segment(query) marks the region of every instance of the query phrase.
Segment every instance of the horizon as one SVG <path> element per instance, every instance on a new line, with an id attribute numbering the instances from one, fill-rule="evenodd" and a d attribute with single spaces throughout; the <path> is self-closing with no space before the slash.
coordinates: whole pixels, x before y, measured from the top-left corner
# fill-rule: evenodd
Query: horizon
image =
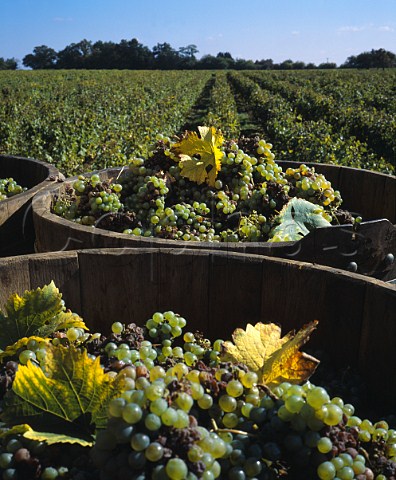
<path id="1" fill-rule="evenodd" d="M 168 42 L 175 50 L 193 43 L 198 49 L 197 59 L 222 52 L 229 52 L 234 59 L 255 60 L 272 59 L 276 64 L 288 60 L 318 64 L 330 62 L 342 65 L 350 56 L 381 48 L 394 52 L 396 43 L 396 0 L 351 0 L 347 2 L 339 0 L 302 0 L 297 4 L 291 0 L 279 0 L 276 5 L 265 0 L 249 0 L 242 5 L 234 0 L 212 2 L 201 0 L 195 8 L 183 7 L 182 0 L 168 0 L 165 5 L 158 0 L 147 0 L 143 3 L 133 0 L 67 0 L 59 0 L 55 3 L 49 0 L 4 0 L 0 9 L 6 25 L 0 32 L 0 58 L 17 58 L 20 66 L 24 57 L 32 52 L 35 47 L 44 45 L 58 51 L 73 43 L 86 39 L 93 43 L 99 41 L 119 43 L 123 39 L 130 40 L 134 38 L 151 50 L 156 44 Z"/>

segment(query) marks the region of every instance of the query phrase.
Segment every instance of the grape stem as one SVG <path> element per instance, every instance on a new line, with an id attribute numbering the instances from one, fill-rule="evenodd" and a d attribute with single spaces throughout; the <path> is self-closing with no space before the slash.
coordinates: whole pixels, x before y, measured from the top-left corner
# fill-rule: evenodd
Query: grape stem
<path id="1" fill-rule="evenodd" d="M 212 431 L 216 433 L 230 433 L 244 435 L 256 438 L 259 436 L 257 434 L 253 434 L 245 431 L 235 429 L 223 428 L 219 428 L 216 422 L 213 418 L 211 419 L 213 427 Z"/>

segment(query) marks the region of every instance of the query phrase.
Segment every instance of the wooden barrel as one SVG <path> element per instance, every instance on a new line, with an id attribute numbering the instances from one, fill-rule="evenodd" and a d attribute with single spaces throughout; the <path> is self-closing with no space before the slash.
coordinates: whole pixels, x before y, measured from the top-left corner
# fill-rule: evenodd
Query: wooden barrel
<path id="1" fill-rule="evenodd" d="M 121 247 L 142 248 L 177 248 L 223 250 L 264 255 L 316 263 L 337 268 L 348 269 L 357 265 L 357 273 L 366 275 L 383 280 L 391 280 L 396 278 L 396 262 L 391 260 L 396 256 L 396 229 L 393 225 L 395 215 L 390 205 L 391 192 L 396 188 L 396 178 L 377 173 L 327 165 L 317 165 L 317 171 L 322 171 L 331 180 L 333 185 L 337 187 L 337 178 L 344 186 L 344 190 L 348 191 L 348 182 L 352 184 L 355 173 L 363 190 L 345 201 L 345 208 L 349 209 L 349 202 L 355 212 L 358 205 L 363 207 L 357 212 L 365 217 L 383 219 L 389 214 L 389 220 L 361 222 L 358 232 L 350 226 L 335 226 L 315 230 L 298 242 L 248 242 L 230 243 L 189 242 L 132 236 L 81 225 L 65 220 L 50 212 L 54 196 L 61 196 L 66 189 L 76 178 L 69 179 L 63 184 L 56 185 L 36 196 L 33 203 L 33 214 L 36 232 L 36 248 L 38 252 L 93 248 L 117 248 Z M 98 172 L 102 180 L 115 179 L 120 175 L 121 169 L 108 169 Z M 360 176 L 372 178 L 373 190 L 371 193 L 369 180 L 363 180 Z M 388 200 L 382 204 L 379 189 Z M 363 208 L 368 203 L 367 215 Z M 352 188 L 351 192 L 359 190 Z M 376 197 L 380 202 L 375 202 Z"/>
<path id="2" fill-rule="evenodd" d="M 82 316 L 91 330 L 108 334 L 113 321 L 142 324 L 156 311 L 172 310 L 187 318 L 189 330 L 199 329 L 209 338 L 229 338 L 234 328 L 261 321 L 279 323 L 285 333 L 315 319 L 320 322 L 309 343 L 310 348 L 324 350 L 335 366 L 357 368 L 365 379 L 369 388 L 370 402 L 382 402 L 384 408 L 396 405 L 396 364 L 394 354 L 394 344 L 396 336 L 396 286 L 360 275 L 331 268 L 283 259 L 226 252 L 202 250 L 154 249 L 102 249 L 39 254 L 0 259 L 0 308 L 12 292 L 20 293 L 47 284 L 53 280 L 63 294 L 66 306 Z"/>
<path id="3" fill-rule="evenodd" d="M 34 195 L 48 185 L 50 181 L 56 181 L 59 177 L 59 172 L 54 166 L 38 160 L 14 156 L 0 155 L 0 178 L 13 178 L 20 186 L 29 188 L 28 190 L 5 200 L 0 201 L 0 256 L 6 256 L 34 252 L 34 241 L 35 239 L 31 207 L 31 201 Z"/>

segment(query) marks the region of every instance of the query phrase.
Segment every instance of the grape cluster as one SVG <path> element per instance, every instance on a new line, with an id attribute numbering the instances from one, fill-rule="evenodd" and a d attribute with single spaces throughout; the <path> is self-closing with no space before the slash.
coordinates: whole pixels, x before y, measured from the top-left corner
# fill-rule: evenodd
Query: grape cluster
<path id="1" fill-rule="evenodd" d="M 335 191 L 323 175 L 315 173 L 315 169 L 302 165 L 296 169 L 288 169 L 285 173 L 275 161 L 272 145 L 257 137 L 226 141 L 222 148 L 221 168 L 213 185 L 195 183 L 182 175 L 179 165 L 180 159 L 172 149 L 175 143 L 169 138 L 159 134 L 156 143 L 150 147 L 148 158 L 132 158 L 126 173 L 120 176 L 119 184 L 112 187 L 119 200 L 105 205 L 106 211 L 119 213 L 125 221 L 124 226 L 117 224 L 117 230 L 129 235 L 191 241 L 223 242 L 254 241 L 266 241 L 272 237 L 271 230 L 276 224 L 276 218 L 283 206 L 293 197 L 303 198 L 318 205 L 318 213 L 331 222 L 339 223 L 345 217 L 345 223 L 352 220 L 348 216 L 337 217 L 336 213 L 342 201 L 339 191 Z M 84 177 L 80 177 L 74 184 L 75 195 L 64 196 L 56 201 L 52 209 L 55 213 L 87 225 L 97 225 L 97 211 L 102 212 L 102 197 L 92 193 L 92 187 Z M 95 179 L 96 190 L 101 184 L 96 175 L 90 177 Z M 101 228 L 114 229 L 114 225 L 100 224 Z M 91 207 L 87 213 L 82 210 L 87 203 Z"/>
<path id="2" fill-rule="evenodd" d="M 94 465 L 100 472 L 100 479 L 120 478 L 187 479 L 203 478 L 246 479 L 250 478 L 265 479 L 287 478 L 294 479 L 382 479 L 396 468 L 396 433 L 384 420 L 374 423 L 356 416 L 353 406 L 336 397 L 331 398 L 325 389 L 308 382 L 302 385 L 294 385 L 284 382 L 271 392 L 258 384 L 258 376 L 244 366 L 220 362 L 222 340 L 217 340 L 212 344 L 198 333 L 182 332 L 177 328 L 186 321 L 173 312 L 156 313 L 146 323 L 146 339 L 133 349 L 125 344 L 107 344 L 106 353 L 124 364 L 115 374 L 124 378 L 126 389 L 120 398 L 113 399 L 109 408 L 109 421 L 107 429 L 100 433 L 91 455 Z M 112 328 L 115 335 L 121 335 L 124 327 L 117 321 Z M 372 459 L 366 452 L 374 448 L 377 453 Z M 375 463 L 380 447 L 382 454 L 381 461 Z"/>
<path id="3" fill-rule="evenodd" d="M 20 186 L 13 178 L 3 178 L 5 179 L 0 179 L 0 201 L 4 200 L 13 196 L 21 193 L 27 190 L 27 188 L 25 187 Z"/>
<path id="4" fill-rule="evenodd" d="M 374 422 L 356 415 L 354 407 L 337 396 L 331 397 L 326 389 L 309 382 L 299 385 L 284 382 L 270 390 L 259 382 L 258 374 L 241 364 L 222 361 L 223 340 L 209 341 L 199 332 L 185 331 L 186 319 L 172 311 L 154 313 L 143 326 L 113 322 L 109 338 L 74 327 L 56 333 L 44 341 L 31 339 L 3 366 L 4 390 L 10 388 L 18 364 L 36 363 L 38 367 L 42 364 L 48 343 L 66 345 L 72 344 L 87 351 L 92 358 L 100 357 L 102 365 L 109 376 L 117 378 L 122 386 L 122 394 L 109 403 L 107 428 L 97 432 L 95 445 L 90 449 L 72 445 L 60 448 L 29 440 L 18 434 L 3 436 L 0 441 L 0 479 L 7 480 L 41 479 L 110 480 L 130 479 L 211 480 L 218 478 L 229 480 L 257 479 L 262 480 L 288 479 L 351 480 L 396 480 L 396 430 L 385 420 Z"/>
<path id="5" fill-rule="evenodd" d="M 98 478 L 98 473 L 90 463 L 88 449 L 77 445 L 48 446 L 45 442 L 41 442 L 27 439 L 21 434 L 9 434 L 0 438 L 0 478 L 3 480 L 55 480 L 55 479 L 94 480 Z"/>
<path id="6" fill-rule="evenodd" d="M 73 190 L 68 190 L 68 195 L 56 198 L 52 207 L 53 212 L 60 216 L 79 224 L 91 226 L 97 225 L 102 219 L 108 215 L 115 214 L 120 211 L 123 206 L 120 200 L 120 193 L 123 187 L 118 183 L 102 182 L 98 174 L 93 174 L 89 178 L 82 175 L 73 183 Z"/>

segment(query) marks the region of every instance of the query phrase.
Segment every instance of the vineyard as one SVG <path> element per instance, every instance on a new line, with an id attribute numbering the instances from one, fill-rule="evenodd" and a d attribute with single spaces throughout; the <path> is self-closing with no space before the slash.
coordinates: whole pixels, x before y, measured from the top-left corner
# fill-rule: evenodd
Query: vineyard
<path id="1" fill-rule="evenodd" d="M 394 359 L 396 295 L 396 214 L 394 200 L 396 181 L 396 69 L 315 71 L 113 70 L 3 71 L 0 80 L 0 480 L 396 480 L 396 366 Z"/>
<path id="2" fill-rule="evenodd" d="M 396 98 L 395 94 L 396 70 L 381 71 L 264 71 L 60 71 L 5 71 L 0 73 L 0 154 L 11 154 L 40 159 L 56 165 L 66 176 L 86 171 L 124 165 L 134 155 L 144 155 L 158 133 L 171 136 L 201 125 L 213 125 L 229 137 L 258 134 L 272 144 L 277 159 L 338 164 L 394 174 L 396 153 Z"/>

